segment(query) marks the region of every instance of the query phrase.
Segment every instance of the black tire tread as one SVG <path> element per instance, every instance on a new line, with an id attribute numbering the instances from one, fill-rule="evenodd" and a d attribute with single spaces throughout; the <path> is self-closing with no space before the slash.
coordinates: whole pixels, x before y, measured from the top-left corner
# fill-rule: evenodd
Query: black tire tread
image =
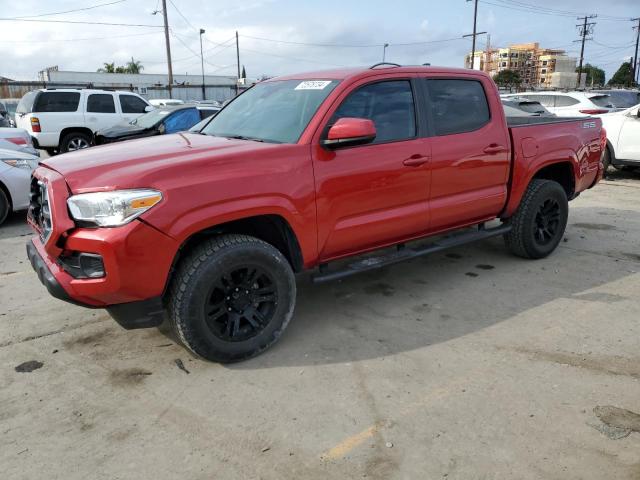
<path id="1" fill-rule="evenodd" d="M 9 214 L 11 209 L 11 205 L 9 199 L 3 190 L 0 187 L 0 225 L 5 221 Z"/>
<path id="2" fill-rule="evenodd" d="M 168 294 L 168 309 L 170 322 L 180 341 L 188 350 L 197 355 L 202 357 L 198 347 L 204 348 L 199 339 L 179 313 L 183 310 L 184 296 L 188 284 L 203 263 L 218 252 L 225 249 L 250 245 L 267 247 L 275 255 L 281 257 L 280 260 L 289 265 L 284 256 L 270 244 L 252 236 L 240 234 L 227 234 L 219 236 L 208 238 L 195 247 L 181 260 L 170 284 Z M 280 328 L 276 330 L 270 339 L 258 349 L 241 356 L 228 357 L 219 355 L 214 359 L 210 354 L 207 358 L 226 363 L 241 361 L 255 356 L 267 349 L 278 340 L 288 325 L 293 315 L 292 307 Z M 294 299 L 296 294 L 295 287 L 294 281 L 292 295 Z"/>
<path id="3" fill-rule="evenodd" d="M 530 213 L 531 205 L 535 200 L 536 195 L 550 184 L 557 183 L 551 180 L 539 179 L 534 179 L 530 183 L 516 212 L 511 219 L 512 228 L 510 232 L 504 235 L 505 244 L 510 251 L 517 256 L 529 259 L 539 258 L 531 253 L 527 247 L 528 238 L 525 238 L 525 224 L 529 221 L 528 214 Z"/>
<path id="4" fill-rule="evenodd" d="M 91 146 L 92 138 L 85 133 L 76 131 L 71 132 L 66 134 L 62 139 L 59 146 L 58 151 L 60 153 L 68 153 L 67 147 L 70 137 L 81 136 L 85 138 Z"/>

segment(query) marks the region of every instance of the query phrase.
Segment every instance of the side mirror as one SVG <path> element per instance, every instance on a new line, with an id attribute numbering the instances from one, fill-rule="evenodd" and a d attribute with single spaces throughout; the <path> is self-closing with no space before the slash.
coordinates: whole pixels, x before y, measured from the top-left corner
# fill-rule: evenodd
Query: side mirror
<path id="1" fill-rule="evenodd" d="M 160 134 L 164 134 L 166 131 L 166 127 L 164 123 L 160 123 L 157 127 L 157 132 Z"/>
<path id="2" fill-rule="evenodd" d="M 151 106 L 152 105 L 147 105 L 144 110 L 147 113 L 152 111 L 155 110 L 155 107 Z"/>
<path id="3" fill-rule="evenodd" d="M 329 149 L 366 144 L 372 142 L 376 136 L 376 130 L 374 122 L 369 119 L 344 117 L 338 120 L 329 129 L 326 139 L 321 142 L 322 145 Z"/>

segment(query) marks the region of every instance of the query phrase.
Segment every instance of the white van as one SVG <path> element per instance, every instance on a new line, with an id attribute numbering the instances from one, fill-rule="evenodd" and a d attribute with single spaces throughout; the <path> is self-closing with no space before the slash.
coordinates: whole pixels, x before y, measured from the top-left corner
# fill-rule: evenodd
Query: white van
<path id="1" fill-rule="evenodd" d="M 19 128 L 23 128 L 31 134 L 35 147 L 47 150 L 51 155 L 57 151 L 62 153 L 91 146 L 93 134 L 98 130 L 110 127 L 123 121 L 130 121 L 154 108 L 144 98 L 132 92 L 66 88 L 56 89 L 51 88 L 31 91 L 23 96 L 16 109 L 16 123 Z"/>

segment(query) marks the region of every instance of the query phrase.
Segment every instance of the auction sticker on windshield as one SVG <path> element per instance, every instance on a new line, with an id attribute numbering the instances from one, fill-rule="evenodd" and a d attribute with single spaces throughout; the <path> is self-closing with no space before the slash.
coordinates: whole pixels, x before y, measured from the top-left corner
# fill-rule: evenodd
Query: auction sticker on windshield
<path id="1" fill-rule="evenodd" d="M 295 87 L 295 90 L 321 90 L 331 83 L 331 81 L 323 81 L 316 80 L 312 81 L 303 81 Z"/>

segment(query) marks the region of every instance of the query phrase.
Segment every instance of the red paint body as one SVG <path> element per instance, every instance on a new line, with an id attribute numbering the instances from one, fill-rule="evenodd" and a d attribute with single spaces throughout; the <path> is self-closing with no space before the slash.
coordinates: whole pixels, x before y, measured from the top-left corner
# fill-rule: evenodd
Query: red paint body
<path id="1" fill-rule="evenodd" d="M 487 75 L 475 71 L 426 67 L 404 67 L 388 69 L 345 70 L 295 75 L 286 79 L 337 79 L 341 81 L 321 105 L 296 144 L 269 144 L 184 133 L 137 140 L 97 147 L 46 160 L 33 174 L 46 182 L 51 196 L 54 231 L 45 246 L 37 236 L 32 240 L 59 283 L 75 301 L 98 307 L 162 296 L 178 249 L 194 234 L 229 221 L 261 215 L 278 215 L 288 223 L 298 241 L 305 269 L 327 261 L 497 218 L 507 218 L 514 213 L 529 182 L 543 167 L 565 161 L 572 168 L 576 193 L 593 186 L 601 177 L 601 120 L 588 119 L 594 126 L 584 127 L 585 119 L 508 128 L 495 84 Z M 489 124 L 473 132 L 443 136 L 419 136 L 409 140 L 329 150 L 320 144 L 327 122 L 342 100 L 358 86 L 385 79 L 413 79 L 422 78 L 465 78 L 481 81 L 487 95 L 492 118 Z M 65 205 L 70 194 L 131 188 L 152 188 L 163 192 L 163 201 L 133 222 L 118 228 L 76 228 Z M 102 254 L 107 277 L 98 279 L 75 280 L 55 264 L 63 249 Z M 366 132 L 365 124 L 357 131 Z"/>

